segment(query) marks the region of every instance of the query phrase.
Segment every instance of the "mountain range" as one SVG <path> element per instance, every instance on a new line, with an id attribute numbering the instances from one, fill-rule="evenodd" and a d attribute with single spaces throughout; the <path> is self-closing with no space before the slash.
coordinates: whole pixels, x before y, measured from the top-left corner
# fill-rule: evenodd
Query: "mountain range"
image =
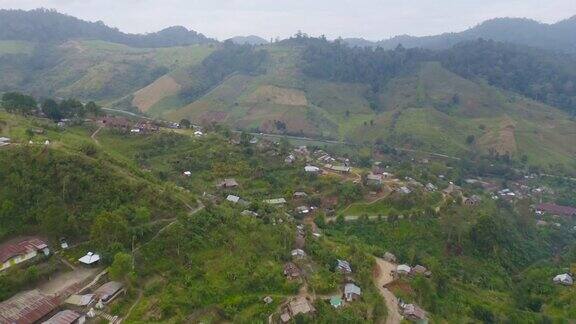
<path id="1" fill-rule="evenodd" d="M 576 53 L 576 16 L 553 24 L 540 23 L 534 20 L 522 18 L 498 18 L 486 21 L 474 27 L 458 33 L 446 33 L 439 35 L 419 37 L 402 35 L 385 40 L 373 42 L 360 38 L 352 38 L 344 39 L 345 42 L 353 46 L 381 47 L 385 49 L 392 49 L 400 45 L 409 48 L 419 47 L 433 49 L 445 49 L 463 41 L 474 40 L 479 38 L 490 39 L 502 42 L 508 42 L 557 51 L 572 53 Z"/>
<path id="2" fill-rule="evenodd" d="M 534 166 L 576 171 L 576 123 L 573 118 L 576 113 L 576 59 L 571 53 L 576 45 L 576 27 L 574 18 L 549 26 L 524 19 L 494 19 L 464 32 L 424 38 L 394 38 L 378 45 L 392 49 L 372 50 L 364 40 L 331 41 L 299 35 L 289 39 L 270 43 L 256 36 L 236 37 L 227 42 L 219 42 L 182 27 L 172 27 L 157 33 L 142 35 L 126 34 L 102 24 L 87 22 L 49 10 L 20 11 L 4 10 L 0 12 L 0 92 L 15 91 L 30 93 L 38 97 L 75 98 L 97 101 L 104 106 L 140 112 L 155 117 L 177 121 L 185 118 L 199 124 L 224 123 L 236 129 L 431 151 L 458 156 L 485 155 L 521 159 Z"/>

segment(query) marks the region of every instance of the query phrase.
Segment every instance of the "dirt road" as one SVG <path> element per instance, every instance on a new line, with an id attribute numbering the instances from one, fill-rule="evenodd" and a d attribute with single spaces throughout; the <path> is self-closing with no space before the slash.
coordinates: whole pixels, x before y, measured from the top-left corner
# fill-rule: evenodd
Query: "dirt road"
<path id="1" fill-rule="evenodd" d="M 381 295 L 384 297 L 388 311 L 387 319 L 386 320 L 386 324 L 398 324 L 402 321 L 402 317 L 399 312 L 398 302 L 396 297 L 386 288 L 383 287 L 394 280 L 390 272 L 395 269 L 395 265 L 380 258 L 376 258 L 377 268 L 374 274 L 374 282 L 378 289 Z"/>

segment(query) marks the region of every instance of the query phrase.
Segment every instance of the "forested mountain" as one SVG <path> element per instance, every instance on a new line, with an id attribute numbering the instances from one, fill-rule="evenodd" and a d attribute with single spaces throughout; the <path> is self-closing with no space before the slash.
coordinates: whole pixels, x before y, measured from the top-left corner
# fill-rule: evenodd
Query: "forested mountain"
<path id="1" fill-rule="evenodd" d="M 394 50 L 373 50 L 369 48 L 350 48 L 339 42 L 330 42 L 323 40 L 308 42 L 303 54 L 303 60 L 308 63 L 303 70 L 308 76 L 340 82 L 360 82 L 372 84 L 374 91 L 379 91 L 390 79 L 410 70 L 417 64 L 428 61 L 439 61 L 449 70 L 468 79 L 482 79 L 494 86 L 520 93 L 531 98 L 566 110 L 572 114 L 576 114 L 576 56 L 558 54 L 529 47 L 479 39 L 475 41 L 464 42 L 443 51 L 424 50 L 419 48 L 409 49 L 399 46 Z"/>
<path id="2" fill-rule="evenodd" d="M 210 43 L 215 41 L 193 31 L 181 26 L 170 27 L 158 32 L 146 34 L 126 34 L 115 28 L 108 27 L 102 22 L 88 22 L 51 10 L 37 9 L 28 11 L 20 10 L 0 10 L 0 40 L 16 40 L 38 42 L 48 42 L 61 43 L 69 40 L 80 39 L 86 39 L 99 40 L 122 44 L 134 47 L 165 47 L 185 45 Z"/>
<path id="3" fill-rule="evenodd" d="M 406 48 L 421 47 L 431 49 L 445 49 L 455 45 L 459 42 L 481 38 L 524 45 L 569 53 L 576 53 L 576 16 L 553 24 L 544 24 L 533 20 L 521 18 L 499 18 L 486 21 L 474 27 L 459 33 L 448 33 L 432 36 L 417 37 L 405 35 L 397 36 L 390 39 L 376 42 L 371 42 L 361 39 L 346 39 L 345 42 L 353 46 L 364 46 L 381 47 L 385 49 L 392 49 L 401 44 Z"/>

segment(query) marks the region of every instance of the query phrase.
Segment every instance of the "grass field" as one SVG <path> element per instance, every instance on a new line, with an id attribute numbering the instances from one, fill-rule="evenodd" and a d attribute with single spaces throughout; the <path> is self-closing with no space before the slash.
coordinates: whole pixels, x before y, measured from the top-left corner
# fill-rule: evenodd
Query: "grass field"
<path id="1" fill-rule="evenodd" d="M 2 40 L 0 43 L 0 55 L 13 54 L 31 54 L 34 48 L 34 44 L 26 41 L 20 41 Z"/>

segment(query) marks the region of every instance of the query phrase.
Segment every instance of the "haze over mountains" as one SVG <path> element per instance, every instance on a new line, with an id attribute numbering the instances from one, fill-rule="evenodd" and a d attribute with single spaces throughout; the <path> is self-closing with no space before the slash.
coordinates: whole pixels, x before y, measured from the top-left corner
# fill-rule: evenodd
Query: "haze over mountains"
<path id="1" fill-rule="evenodd" d="M 401 44 L 406 48 L 420 47 L 432 49 L 445 49 L 463 41 L 481 38 L 504 42 L 508 42 L 572 53 L 576 53 L 576 16 L 553 24 L 540 23 L 534 20 L 523 18 L 498 18 L 486 21 L 465 31 L 456 33 L 447 33 L 433 36 L 417 37 L 406 35 L 397 36 L 390 39 L 374 42 L 359 38 L 350 38 L 343 41 L 354 46 L 381 47 L 385 49 L 392 49 Z"/>

